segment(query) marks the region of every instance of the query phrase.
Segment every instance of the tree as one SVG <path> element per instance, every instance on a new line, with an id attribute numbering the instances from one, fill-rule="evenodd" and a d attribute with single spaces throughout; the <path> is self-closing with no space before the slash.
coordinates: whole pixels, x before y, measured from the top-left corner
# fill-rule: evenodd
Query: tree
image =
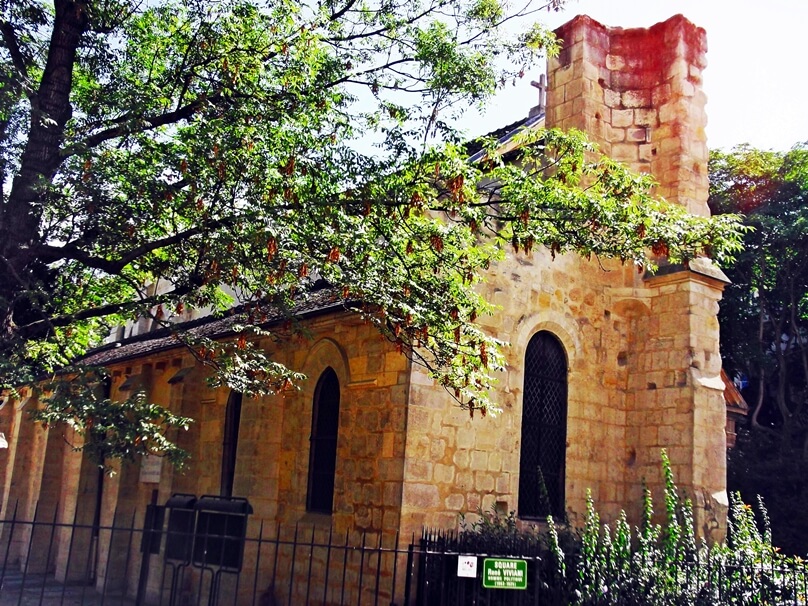
<path id="1" fill-rule="evenodd" d="M 323 279 L 406 353 L 425 365 L 464 407 L 486 410 L 491 371 L 499 366 L 498 342 L 475 326 L 475 317 L 492 309 L 471 287 L 507 245 L 519 250 L 544 245 L 554 251 L 613 257 L 648 267 L 646 249 L 667 250 L 673 263 L 709 252 L 720 261 L 735 250 L 738 240 L 734 218 L 702 219 L 651 197 L 649 178 L 632 175 L 618 164 L 596 156 L 580 134 L 535 133 L 525 137 L 516 162 L 505 162 L 488 140 L 486 160 L 472 164 L 449 118 L 472 104 L 483 104 L 499 84 L 521 76 L 541 52 L 557 50 L 553 36 L 537 24 L 506 40 L 504 25 L 542 9 L 560 9 L 560 0 L 510 11 L 496 0 L 326 0 L 306 2 L 295 0 L 161 0 L 154 2 L 55 0 L 54 6 L 25 0 L 2 3 L 0 97 L 0 382 L 7 388 L 30 382 L 60 367 L 81 372 L 70 364 L 114 325 L 141 315 L 163 324 L 186 307 L 230 307 L 220 287 L 231 286 L 252 325 L 259 324 L 262 306 L 272 304 L 290 312 Z M 220 379 L 247 394 L 269 393 L 301 378 L 255 349 L 246 325 L 242 337 L 229 345 L 207 344 L 201 359 L 218 370 Z M 87 428 L 78 406 L 51 407 L 52 420 L 73 418 L 79 428 Z M 377 146 L 368 151 L 368 132 Z"/>
<path id="2" fill-rule="evenodd" d="M 745 391 L 752 401 L 749 431 L 739 435 L 738 447 L 730 455 L 730 485 L 745 492 L 762 494 L 770 505 L 775 536 L 785 548 L 802 553 L 805 539 L 804 499 L 808 494 L 804 471 L 808 456 L 808 424 L 804 421 L 808 399 L 808 204 L 808 147 L 801 145 L 786 153 L 757 150 L 743 145 L 728 153 L 716 152 L 711 155 L 710 171 L 711 189 L 710 205 L 714 212 L 741 212 L 746 214 L 746 224 L 754 229 L 744 236 L 745 249 L 726 270 L 732 283 L 725 291 L 720 313 L 722 357 L 730 375 L 747 377 L 751 386 Z"/>

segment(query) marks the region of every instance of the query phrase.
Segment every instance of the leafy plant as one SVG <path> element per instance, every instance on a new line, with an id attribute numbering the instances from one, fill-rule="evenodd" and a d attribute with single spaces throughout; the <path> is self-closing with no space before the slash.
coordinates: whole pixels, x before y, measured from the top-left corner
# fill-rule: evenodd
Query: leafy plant
<path id="1" fill-rule="evenodd" d="M 543 245 L 553 252 L 619 259 L 642 268 L 654 266 L 646 251 L 665 250 L 675 264 L 707 253 L 720 263 L 737 252 L 740 233 L 736 217 L 699 218 L 652 195 L 653 181 L 599 155 L 580 132 L 524 132 L 514 158 L 505 159 L 492 139 L 481 141 L 483 160 L 472 162 L 462 134 L 452 127 L 452 115 L 485 102 L 503 83 L 523 76 L 541 55 L 559 49 L 551 33 L 537 25 L 511 37 L 504 26 L 541 8 L 560 9 L 562 0 L 512 7 L 498 0 L 339 1 L 254 0 L 104 0 L 21 0 L 0 6 L 0 389 L 30 383 L 71 363 L 109 334 L 110 328 L 140 317 L 180 334 L 183 310 L 240 306 L 247 320 L 235 343 L 246 343 L 268 307 L 291 319 L 325 280 L 348 311 L 361 315 L 469 410 L 497 410 L 488 393 L 502 364 L 501 342 L 483 331 L 476 318 L 495 311 L 474 286 L 507 249 L 526 252 Z M 268 393 L 299 375 L 254 348 L 209 347 L 201 362 L 246 396 Z M 269 329 L 278 340 L 300 336 L 293 322 L 291 331 Z M 236 293 L 236 301 L 226 301 L 221 290 Z"/>
<path id="2" fill-rule="evenodd" d="M 725 289 L 719 313 L 722 361 L 730 377 L 742 379 L 745 385 L 743 392 L 750 409 L 745 427 L 739 427 L 736 445 L 728 454 L 728 485 L 749 499 L 762 494 L 769 505 L 775 540 L 787 553 L 806 555 L 808 518 L 804 504 L 808 494 L 805 467 L 808 458 L 808 346 L 808 148 L 803 142 L 786 152 L 764 151 L 743 145 L 726 152 L 713 151 L 710 158 L 710 205 L 713 212 L 744 212 L 744 222 L 753 229 L 744 235 L 745 250 L 725 270 L 732 283 Z"/>
<path id="3" fill-rule="evenodd" d="M 511 537 L 512 555 L 526 554 L 525 545 L 541 537 L 543 547 L 540 601 L 545 603 L 593 606 L 640 604 L 646 606 L 793 603 L 805 604 L 808 568 L 802 560 L 782 555 L 773 545 L 766 511 L 761 499 L 757 504 L 763 527 L 759 528 L 754 509 L 743 503 L 738 494 L 732 494 L 729 516 L 729 534 L 726 542 L 709 545 L 696 539 L 691 501 L 682 497 L 676 486 L 667 453 L 662 451 L 665 515 L 661 521 L 653 522 L 653 503 L 650 490 L 644 490 L 642 521 L 633 530 L 623 511 L 612 526 L 603 523 L 589 494 L 584 526 L 578 533 L 566 529 L 560 533 L 553 519 L 548 517 L 546 527 L 521 526 L 514 513 L 502 516 L 493 511 L 481 516 L 472 524 L 461 525 L 462 531 L 493 539 L 504 536 Z"/>
<path id="4" fill-rule="evenodd" d="M 71 380 L 58 380 L 40 384 L 39 397 L 45 405 L 32 411 L 31 417 L 46 426 L 53 425 L 53 431 L 59 430 L 59 426 L 69 428 L 72 432 L 64 437 L 74 448 L 83 450 L 91 459 L 108 472 L 113 469 L 109 464 L 114 460 L 134 461 L 136 457 L 144 455 L 161 456 L 181 468 L 188 456 L 169 436 L 188 429 L 191 419 L 176 415 L 157 405 L 150 403 L 142 391 L 136 391 L 125 399 L 112 401 L 103 386 L 108 379 L 104 370 L 93 368 L 77 375 Z"/>

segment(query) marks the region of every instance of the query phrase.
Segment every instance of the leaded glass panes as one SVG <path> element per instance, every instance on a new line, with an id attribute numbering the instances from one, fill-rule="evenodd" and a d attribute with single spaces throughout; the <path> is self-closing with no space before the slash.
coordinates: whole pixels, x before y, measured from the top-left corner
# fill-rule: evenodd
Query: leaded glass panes
<path id="1" fill-rule="evenodd" d="M 562 517 L 564 513 L 564 495 L 567 409 L 567 360 L 563 347 L 556 337 L 543 330 L 532 337 L 526 350 L 521 440 L 519 496 L 519 516 L 526 518 L 541 518 L 550 515 Z"/>

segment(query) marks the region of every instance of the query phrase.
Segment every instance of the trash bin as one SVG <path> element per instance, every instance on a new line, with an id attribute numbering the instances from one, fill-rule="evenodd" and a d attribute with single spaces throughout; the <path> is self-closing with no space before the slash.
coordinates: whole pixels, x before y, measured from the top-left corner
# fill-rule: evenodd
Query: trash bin
<path id="1" fill-rule="evenodd" d="M 194 538 L 196 515 L 195 505 L 197 500 L 195 495 L 178 493 L 168 499 L 165 506 L 169 513 L 165 554 L 165 559 L 190 563 Z"/>
<path id="2" fill-rule="evenodd" d="M 199 498 L 194 505 L 197 514 L 193 555 L 193 564 L 199 566 L 214 566 L 233 572 L 240 572 L 242 566 L 247 526 L 248 516 L 253 513 L 253 508 L 245 498 L 210 496 L 206 495 Z"/>
<path id="3" fill-rule="evenodd" d="M 144 523 L 144 529 L 141 541 L 140 552 L 155 555 L 159 553 L 161 544 L 164 521 L 165 507 L 154 504 L 149 504 L 146 509 Z"/>

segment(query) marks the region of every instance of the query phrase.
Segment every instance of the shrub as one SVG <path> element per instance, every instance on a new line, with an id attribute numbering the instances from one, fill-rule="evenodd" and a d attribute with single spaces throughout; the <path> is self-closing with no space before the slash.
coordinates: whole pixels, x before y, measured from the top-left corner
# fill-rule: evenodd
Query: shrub
<path id="1" fill-rule="evenodd" d="M 762 531 L 758 526 L 754 509 L 743 503 L 738 494 L 731 494 L 728 541 L 710 546 L 696 538 L 691 500 L 680 497 L 667 454 L 662 451 L 665 514 L 661 524 L 653 521 L 653 503 L 650 490 L 644 490 L 643 515 L 640 524 L 632 529 L 623 511 L 612 526 L 602 523 L 592 498 L 589 494 L 584 527 L 576 532 L 559 526 L 549 517 L 545 528 L 521 526 L 513 512 L 505 516 L 492 512 L 482 513 L 474 523 L 467 523 L 464 517 L 460 527 L 465 545 L 510 546 L 512 551 L 499 553 L 526 554 L 524 544 L 541 545 L 542 571 L 539 593 L 544 594 L 545 602 L 585 606 L 626 605 L 711 605 L 806 604 L 808 570 L 802 560 L 781 555 L 772 543 L 766 510 L 759 499 L 758 511 L 762 521 Z"/>

